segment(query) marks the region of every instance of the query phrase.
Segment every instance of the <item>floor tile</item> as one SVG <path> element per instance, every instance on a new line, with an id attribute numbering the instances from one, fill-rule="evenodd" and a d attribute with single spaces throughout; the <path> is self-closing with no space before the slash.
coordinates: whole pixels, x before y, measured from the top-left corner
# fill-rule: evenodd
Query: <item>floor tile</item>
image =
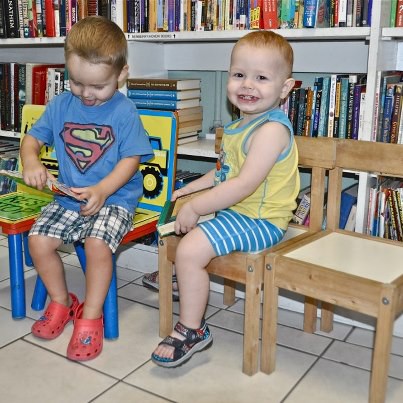
<path id="1" fill-rule="evenodd" d="M 108 390 L 99 397 L 92 401 L 95 403 L 105 403 L 130 402 L 153 403 L 162 403 L 170 401 L 152 394 L 144 391 L 140 389 L 122 382 L 119 383 Z"/>
<path id="2" fill-rule="evenodd" d="M 374 336 L 375 336 L 374 332 L 366 329 L 359 328 L 355 328 L 349 336 L 346 341 L 351 343 L 367 347 L 372 348 L 374 344 Z M 403 356 L 403 338 L 394 336 L 392 339 L 392 343 L 391 352 L 394 354 Z"/>
<path id="3" fill-rule="evenodd" d="M 11 312 L 8 310 L 0 307 L 0 329 L 1 327 L 0 336 L 0 347 L 1 347 L 9 343 L 30 333 L 31 331 L 31 327 L 34 321 L 28 318 L 24 319 L 13 320 L 11 316 Z"/>
<path id="4" fill-rule="evenodd" d="M 260 372 L 251 377 L 242 373 L 242 336 L 222 329 L 211 327 L 214 339 L 212 347 L 194 355 L 188 363 L 177 368 L 166 369 L 156 366 L 153 362 L 148 362 L 126 378 L 125 381 L 146 390 L 152 391 L 169 399 L 180 402 L 199 402 L 242 403 L 251 401 L 262 402 L 279 402 L 296 383 L 312 364 L 314 359 L 312 356 L 280 347 L 278 353 L 277 370 L 269 376 Z"/>
<path id="5" fill-rule="evenodd" d="M 295 388 L 284 401 L 286 403 L 339 403 L 343 402 L 354 403 L 364 403 L 368 402 L 368 393 L 370 372 L 362 369 L 350 367 L 342 364 L 322 359 L 319 359 L 308 373 L 298 384 Z M 387 397 L 386 403 L 401 403 L 403 394 L 403 382 L 389 379 Z"/>
<path id="6" fill-rule="evenodd" d="M 117 378 L 121 379 L 150 359 L 151 353 L 160 340 L 158 336 L 158 310 L 143 305 L 130 303 L 128 300 L 120 299 L 118 304 L 119 306 L 119 339 L 110 341 L 105 339 L 102 355 L 93 360 L 84 362 L 83 365 L 93 368 Z M 54 340 L 42 340 L 29 335 L 25 339 L 46 349 L 65 356 L 67 347 L 73 331 L 73 324 L 68 324 L 61 336 Z"/>
<path id="7" fill-rule="evenodd" d="M 330 347 L 323 356 L 324 358 L 328 358 L 336 361 L 368 370 L 371 368 L 372 356 L 372 349 L 339 341 L 334 341 Z M 391 358 L 389 371 L 389 375 L 403 380 L 403 357 L 401 356 L 392 355 Z"/>
<path id="8" fill-rule="evenodd" d="M 55 402 L 59 403 L 88 402 L 116 383 L 116 380 L 103 374 L 71 361 L 26 342 L 20 340 L 0 349 L 0 382 L 1 398 L 2 402 L 23 403 L 28 402 L 32 403 Z"/>

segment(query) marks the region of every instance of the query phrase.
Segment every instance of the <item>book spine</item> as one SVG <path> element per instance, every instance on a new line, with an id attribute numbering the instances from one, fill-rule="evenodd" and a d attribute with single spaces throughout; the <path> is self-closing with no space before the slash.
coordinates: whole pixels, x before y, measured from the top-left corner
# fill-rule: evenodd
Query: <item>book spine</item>
<path id="1" fill-rule="evenodd" d="M 305 118 L 305 107 L 306 89 L 301 87 L 300 91 L 300 95 L 298 103 L 298 114 L 296 135 L 300 135 L 299 136 L 303 134 Z"/>
<path id="2" fill-rule="evenodd" d="M 314 28 L 316 24 L 317 4 L 317 0 L 305 0 L 304 5 L 303 26 L 309 28 Z"/>
<path id="3" fill-rule="evenodd" d="M 127 89 L 131 89 L 166 90 L 177 90 L 177 80 L 164 80 L 142 79 L 133 79 L 129 78 L 127 81 Z"/>
<path id="4" fill-rule="evenodd" d="M 402 105 L 402 85 L 396 84 L 394 90 L 394 99 L 392 113 L 391 121 L 390 136 L 390 143 L 396 144 L 398 141 L 398 133 L 400 124 L 400 120 Z"/>
<path id="5" fill-rule="evenodd" d="M 127 97 L 131 98 L 144 99 L 151 99 L 162 100 L 166 99 L 171 100 L 177 100 L 181 97 L 180 96 L 177 91 L 169 91 L 149 90 L 151 91 L 146 90 L 128 89 L 127 92 Z"/>
<path id="6" fill-rule="evenodd" d="M 355 75 L 350 75 L 348 85 L 348 92 L 347 113 L 347 117 L 346 134 L 346 138 L 350 139 L 352 138 L 353 124 L 353 112 L 354 92 L 354 88 L 357 81 L 357 76 Z"/>
<path id="7" fill-rule="evenodd" d="M 149 108 L 156 109 L 173 110 L 178 109 L 177 106 L 178 106 L 176 101 L 164 100 L 160 100 L 142 99 L 128 98 L 139 108 Z"/>
<path id="8" fill-rule="evenodd" d="M 41 0 L 35 0 L 36 16 L 37 36 L 39 37 L 43 37 L 44 35 L 44 30 L 42 14 L 42 5 Z"/>
<path id="9" fill-rule="evenodd" d="M 305 116 L 305 122 L 303 135 L 306 136 L 310 136 L 311 132 L 312 118 L 311 120 L 312 114 L 313 96 L 314 92 L 312 88 L 308 87 L 307 89 Z"/>
<path id="10" fill-rule="evenodd" d="M 398 0 L 397 4 L 396 13 L 395 26 L 398 27 L 403 27 L 403 0 Z"/>
<path id="11" fill-rule="evenodd" d="M 328 111 L 329 105 L 329 96 L 330 78 L 329 76 L 321 78 L 323 79 L 322 88 L 322 93 L 320 110 L 319 121 L 318 132 L 318 136 L 322 137 L 323 136 L 327 136 L 328 115 L 329 109 Z"/>
<path id="12" fill-rule="evenodd" d="M 19 118 L 17 129 L 18 132 L 22 131 L 21 130 L 22 111 L 23 107 L 25 104 L 25 100 L 26 72 L 26 68 L 25 64 L 21 63 L 20 65 L 19 63 L 18 76 L 18 90 L 19 94 L 18 98 Z"/>
<path id="13" fill-rule="evenodd" d="M 310 196 L 306 194 L 305 193 L 295 212 L 293 215 L 293 219 L 292 217 L 293 222 L 298 224 L 303 225 L 308 216 L 310 208 Z"/>
<path id="14" fill-rule="evenodd" d="M 348 97 L 348 93 L 349 79 L 347 78 L 342 78 L 341 80 L 340 91 L 340 99 L 339 122 L 339 126 L 338 137 L 341 138 L 346 138 L 347 124 L 347 119 Z"/>
<path id="15" fill-rule="evenodd" d="M 19 38 L 19 25 L 18 16 L 17 1 L 13 0 L 5 0 L 4 5 L 5 3 L 4 16 L 5 20 L 6 38 Z"/>
<path id="16" fill-rule="evenodd" d="M 357 140 L 358 138 L 359 125 L 359 121 L 361 102 L 361 97 L 362 85 L 360 84 L 355 84 L 354 86 L 353 97 L 353 112 L 352 125 L 352 129 L 351 138 Z"/>
<path id="17" fill-rule="evenodd" d="M 314 94 L 315 94 L 314 111 L 312 129 L 312 137 L 318 137 L 319 127 L 319 122 L 321 110 L 321 103 L 323 83 L 323 78 L 321 77 L 318 79 L 320 80 L 315 83 L 316 90 Z"/>
<path id="18" fill-rule="evenodd" d="M 49 37 L 56 37 L 56 32 L 54 15 L 55 11 L 54 6 L 54 1 L 52 0 L 45 0 L 45 8 L 46 28 L 46 36 Z"/>
<path id="19" fill-rule="evenodd" d="M 330 83 L 329 104 L 328 124 L 328 128 L 327 137 L 333 137 L 334 125 L 334 117 L 336 101 L 336 87 L 337 75 L 333 74 L 331 77 Z"/>
<path id="20" fill-rule="evenodd" d="M 389 85 L 387 89 L 384 106 L 382 125 L 381 132 L 381 141 L 385 143 L 389 143 L 390 141 L 390 128 L 392 112 L 393 104 L 393 94 L 394 88 L 393 90 L 393 85 Z"/>
<path id="21" fill-rule="evenodd" d="M 6 38 L 6 33 L 5 16 L 4 4 L 1 0 L 0 3 L 0 38 Z"/>

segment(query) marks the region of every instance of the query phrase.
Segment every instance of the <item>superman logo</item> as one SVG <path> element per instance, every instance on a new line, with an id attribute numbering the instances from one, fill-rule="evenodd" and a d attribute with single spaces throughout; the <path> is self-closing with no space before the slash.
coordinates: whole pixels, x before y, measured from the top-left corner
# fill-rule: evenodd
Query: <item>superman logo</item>
<path id="1" fill-rule="evenodd" d="M 115 139 L 111 126 L 97 126 L 89 124 L 84 125 L 75 123 L 65 123 L 63 131 L 60 134 L 64 142 L 66 151 L 68 155 L 78 169 L 82 174 L 86 171 L 98 161 L 111 146 L 114 143 Z"/>

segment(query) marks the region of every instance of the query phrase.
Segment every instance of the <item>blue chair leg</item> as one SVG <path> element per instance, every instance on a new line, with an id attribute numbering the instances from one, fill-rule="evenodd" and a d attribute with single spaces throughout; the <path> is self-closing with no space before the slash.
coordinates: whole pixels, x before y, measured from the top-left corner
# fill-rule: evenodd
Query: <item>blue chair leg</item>
<path id="1" fill-rule="evenodd" d="M 30 267 L 33 267 L 33 262 L 31 256 L 29 252 L 28 241 L 28 231 L 27 231 L 22 234 L 23 238 L 24 252 L 25 264 Z"/>
<path id="2" fill-rule="evenodd" d="M 111 283 L 105 300 L 103 309 L 104 319 L 104 337 L 110 340 L 119 338 L 118 310 L 117 291 L 116 264 L 115 254 L 113 254 L 113 267 Z M 85 250 L 83 243 L 78 242 L 74 244 L 75 248 L 82 270 L 85 272 L 86 265 Z"/>
<path id="3" fill-rule="evenodd" d="M 40 311 L 44 309 L 45 304 L 47 297 L 47 292 L 46 288 L 39 275 L 37 275 L 35 287 L 31 303 L 31 307 L 33 310 Z"/>
<path id="4" fill-rule="evenodd" d="M 12 235 L 8 235 L 9 259 L 10 282 L 11 292 L 11 297 L 12 319 L 18 319 L 25 318 L 26 314 L 25 288 L 22 243 L 22 234 L 14 234 Z"/>

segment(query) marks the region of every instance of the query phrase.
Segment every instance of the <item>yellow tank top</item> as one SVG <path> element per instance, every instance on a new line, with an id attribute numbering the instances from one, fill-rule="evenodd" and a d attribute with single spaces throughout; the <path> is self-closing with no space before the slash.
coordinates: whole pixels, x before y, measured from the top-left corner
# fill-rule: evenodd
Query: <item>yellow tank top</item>
<path id="1" fill-rule="evenodd" d="M 276 108 L 257 118 L 242 128 L 238 128 L 242 118 L 225 126 L 220 153 L 217 163 L 215 178 L 216 184 L 237 176 L 246 158 L 245 147 L 246 142 L 256 128 L 269 121 L 275 121 L 283 124 L 290 130 L 290 144 L 288 149 L 281 154 L 270 172 L 254 193 L 235 205 L 231 209 L 252 218 L 265 219 L 282 229 L 286 230 L 292 217 L 292 213 L 296 206 L 296 200 L 300 187 L 300 179 L 298 169 L 298 153 L 291 124 L 289 120 L 282 110 Z"/>

